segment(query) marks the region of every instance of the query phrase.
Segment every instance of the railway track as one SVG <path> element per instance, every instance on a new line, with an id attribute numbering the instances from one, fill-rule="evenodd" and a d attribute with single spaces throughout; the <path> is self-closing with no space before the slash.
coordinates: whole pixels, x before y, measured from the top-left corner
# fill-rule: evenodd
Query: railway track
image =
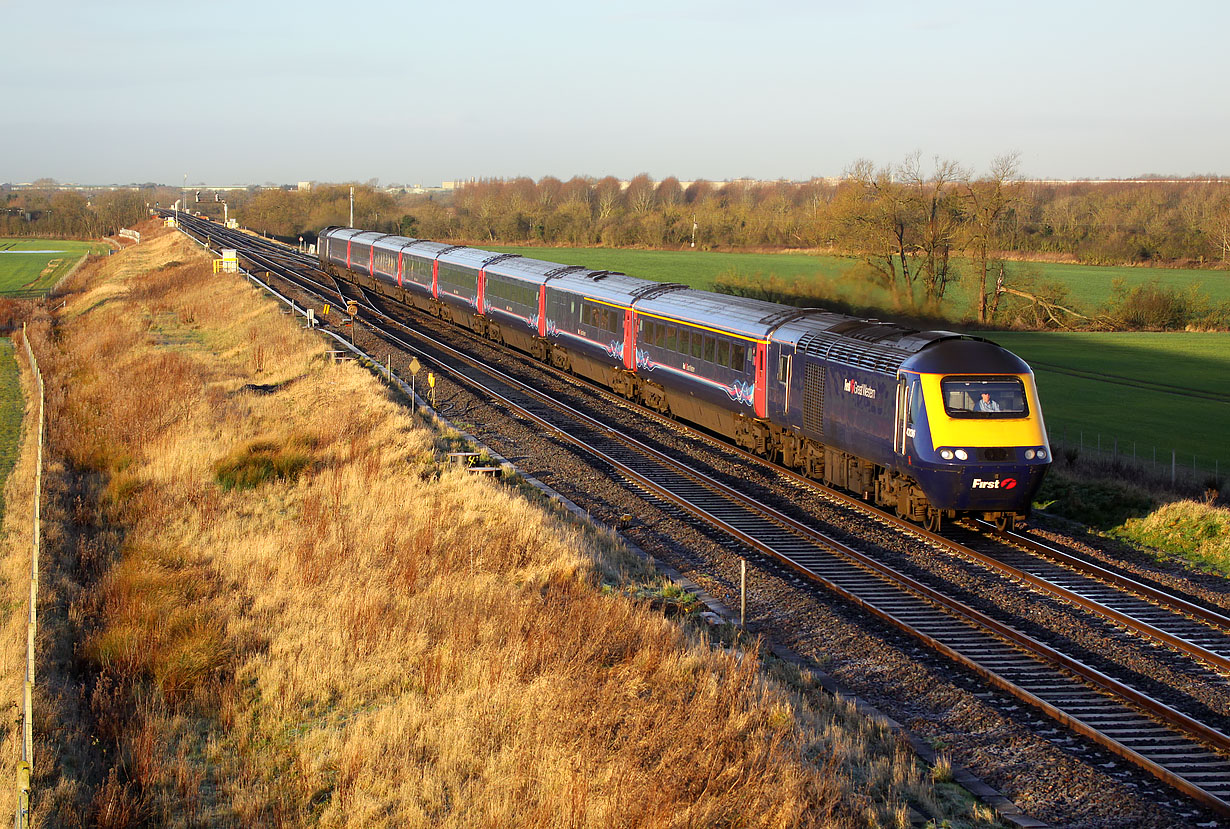
<path id="1" fill-rule="evenodd" d="M 807 522 L 761 502 L 534 389 L 446 345 L 400 327 L 383 335 L 420 355 L 435 351 L 438 364 L 454 366 L 463 384 L 489 395 L 560 442 L 590 454 L 596 463 L 667 510 L 718 529 L 747 550 L 765 555 L 927 644 L 932 649 L 1150 773 L 1223 816 L 1230 816 L 1230 740 L 1220 729 L 1158 700 L 1108 671 L 1097 668 L 864 552 L 810 527 Z M 1230 655 L 1230 621 L 1218 611 L 1091 563 L 1065 561 L 1066 554 L 1017 534 L 1001 539 L 982 528 L 969 528 L 963 541 L 931 534 L 875 510 L 878 520 L 1100 617 L 1184 655 L 1214 683 L 1224 683 Z M 227 236 L 215 225 L 205 228 L 259 268 L 326 296 L 343 291 L 340 285 L 322 285 L 311 260 L 281 246 L 241 234 Z M 866 511 L 868 506 L 837 492 L 825 495 Z M 378 298 L 351 292 L 368 303 L 368 314 L 378 314 Z"/>

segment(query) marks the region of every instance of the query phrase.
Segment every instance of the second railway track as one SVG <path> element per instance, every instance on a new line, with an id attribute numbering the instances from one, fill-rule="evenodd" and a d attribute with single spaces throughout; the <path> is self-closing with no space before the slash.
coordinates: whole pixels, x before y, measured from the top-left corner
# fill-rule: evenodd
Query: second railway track
<path id="1" fill-rule="evenodd" d="M 695 469 L 617 435 L 613 427 L 577 413 L 509 376 L 489 379 L 493 373 L 480 363 L 451 350 L 450 363 L 468 363 L 463 383 L 495 389 L 506 407 L 522 406 L 521 415 L 600 459 L 598 463 L 652 498 L 718 528 L 745 548 L 765 554 L 922 641 L 934 649 L 1149 772 L 1223 816 L 1230 815 L 1230 742 L 1217 725 L 1183 712 L 1076 658 L 948 595 L 934 587 L 808 526 L 808 522 L 763 504 Z M 1221 613 L 1138 583 L 1126 584 L 1100 573 L 1094 583 L 1051 560 L 1044 568 L 1035 554 L 1023 560 L 1003 544 L 993 555 L 1000 563 L 981 562 L 1016 580 L 1041 580 L 1032 587 L 1092 611 L 1141 636 L 1149 636 L 1199 662 L 1208 682 L 1224 686 L 1227 624 Z M 310 280 L 311 262 L 271 243 L 246 243 L 247 237 L 225 237 L 262 270 L 303 281 Z M 971 548 L 948 539 L 925 537 L 926 544 L 943 544 L 969 555 Z M 417 352 L 450 347 L 420 339 L 411 347 Z M 380 299 L 355 292 L 351 295 L 372 301 L 368 313 L 375 312 Z M 406 330 L 385 333 L 395 338 L 410 336 Z M 217 238 L 222 235 L 216 225 L 207 229 Z"/>

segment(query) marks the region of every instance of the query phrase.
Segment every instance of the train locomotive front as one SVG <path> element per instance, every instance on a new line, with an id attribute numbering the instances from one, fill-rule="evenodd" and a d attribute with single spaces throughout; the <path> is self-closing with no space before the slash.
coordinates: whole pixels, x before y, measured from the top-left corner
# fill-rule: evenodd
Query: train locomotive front
<path id="1" fill-rule="evenodd" d="M 1020 358 L 992 343 L 970 337 L 938 341 L 901 364 L 898 382 L 899 413 L 893 437 L 900 456 L 932 506 L 944 507 L 951 514 L 973 514 L 992 520 L 1002 529 L 1010 528 L 1018 516 L 1026 515 L 1052 459 L 1032 371 Z"/>

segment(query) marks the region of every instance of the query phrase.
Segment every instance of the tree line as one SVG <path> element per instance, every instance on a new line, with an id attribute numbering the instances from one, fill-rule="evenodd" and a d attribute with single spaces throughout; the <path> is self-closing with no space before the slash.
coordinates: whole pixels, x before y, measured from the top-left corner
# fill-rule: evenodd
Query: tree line
<path id="1" fill-rule="evenodd" d="M 108 190 L 87 195 L 79 192 L 48 189 L 0 194 L 0 236 L 16 237 L 21 236 L 92 239 L 115 234 L 121 228 L 139 223 L 148 215 L 145 195 L 138 190 Z"/>
<path id="2" fill-rule="evenodd" d="M 369 185 L 355 187 L 354 224 L 365 228 L 456 243 L 631 247 L 712 250 L 808 250 L 851 255 L 862 261 L 861 273 L 896 310 L 922 318 L 941 315 L 951 286 L 962 280 L 975 298 L 971 316 L 981 324 L 1010 322 L 1031 327 L 1105 328 L 1126 325 L 1223 327 L 1227 313 L 1204 297 L 1154 285 L 1136 289 L 1121 288 L 1105 307 L 1092 310 L 1074 308 L 1063 285 L 1030 276 L 1028 268 L 1006 266 L 1013 259 L 1057 260 L 1099 264 L 1224 267 L 1230 265 L 1230 182 L 1212 178 L 1175 181 L 1052 183 L 1020 180 L 1016 155 L 1003 155 L 977 176 L 956 162 L 939 159 L 927 163 L 916 153 L 891 166 L 858 161 L 840 179 L 803 182 L 681 182 L 673 176 L 656 182 L 644 173 L 625 183 L 613 178 L 483 179 L 443 195 L 394 195 Z M 246 225 L 284 237 L 310 236 L 324 225 L 349 223 L 349 187 L 326 186 L 307 191 L 264 190 L 252 195 L 237 209 Z M 750 285 L 736 278 L 723 280 L 718 289 L 808 303 L 818 299 L 806 286 Z"/>
<path id="3" fill-rule="evenodd" d="M 613 177 L 482 179 L 445 194 L 394 193 L 379 189 L 374 182 L 354 186 L 353 224 L 368 229 L 464 244 L 513 244 L 717 250 L 803 250 L 850 255 L 862 261 L 861 275 L 886 296 L 894 309 L 914 316 L 941 315 L 951 286 L 961 280 L 974 300 L 971 316 L 982 325 L 1003 322 L 1046 327 L 1113 328 L 1127 318 L 1165 320 L 1164 327 L 1220 325 L 1227 314 L 1202 297 L 1155 286 L 1149 291 L 1121 289 L 1107 307 L 1093 311 L 1072 307 L 1062 285 L 1027 276 L 1029 270 L 1006 265 L 1014 259 L 1190 267 L 1230 267 L 1230 180 L 1212 179 L 1058 183 L 1021 180 L 1017 155 L 1002 155 L 980 174 L 955 162 L 912 155 L 895 164 L 853 163 L 841 178 L 793 182 L 681 182 L 672 176 L 657 182 L 644 173 L 624 183 Z M 350 223 L 350 185 L 325 185 L 306 190 L 258 188 L 227 194 L 231 214 L 247 227 L 293 241 L 302 236 L 311 242 L 321 227 Z M 67 226 L 84 214 L 63 204 L 49 213 L 47 226 Z M 222 211 L 208 193 L 199 204 L 188 204 L 220 219 Z M 171 203 L 181 191 L 166 188 L 145 195 Z M 736 279 L 725 282 L 726 290 L 756 292 Z M 71 200 L 74 194 L 56 192 L 49 200 Z M 800 301 L 811 301 L 810 291 L 799 288 Z"/>

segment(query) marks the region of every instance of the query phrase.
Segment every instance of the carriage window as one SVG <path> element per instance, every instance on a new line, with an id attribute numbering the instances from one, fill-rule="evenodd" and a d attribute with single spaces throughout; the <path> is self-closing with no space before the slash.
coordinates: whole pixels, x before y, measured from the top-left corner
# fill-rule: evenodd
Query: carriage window
<path id="1" fill-rule="evenodd" d="M 717 343 L 717 364 L 723 366 L 730 367 L 730 343 L 726 340 L 719 340 Z"/>
<path id="2" fill-rule="evenodd" d="M 679 343 L 678 352 L 686 356 L 690 351 L 691 336 L 692 332 L 688 329 L 680 329 L 679 336 Z"/>
<path id="3" fill-rule="evenodd" d="M 715 356 L 715 339 L 711 336 L 705 336 L 704 341 L 704 347 L 703 360 L 713 364 Z"/>
<path id="4" fill-rule="evenodd" d="M 732 347 L 732 363 L 731 367 L 739 371 L 745 371 L 747 358 L 745 345 L 735 343 Z"/>
<path id="5" fill-rule="evenodd" d="M 945 409 L 949 416 L 956 418 L 1017 418 L 1027 416 L 1028 410 L 1023 384 L 1019 378 L 1008 376 L 993 376 L 989 377 L 947 377 L 940 382 Z"/>
<path id="6" fill-rule="evenodd" d="M 788 382 L 790 365 L 790 356 L 782 355 L 778 361 L 778 382 L 784 385 Z"/>
<path id="7" fill-rule="evenodd" d="M 672 325 L 667 328 L 667 332 L 665 344 L 665 348 L 670 351 L 676 351 L 678 346 L 678 328 Z"/>
<path id="8" fill-rule="evenodd" d="M 654 345 L 658 347 L 664 347 L 666 342 L 667 325 L 658 322 L 655 326 L 655 332 Z"/>
<path id="9" fill-rule="evenodd" d="M 693 357 L 698 360 L 702 358 L 703 350 L 703 335 L 698 331 L 692 331 L 692 347 L 691 352 Z"/>

